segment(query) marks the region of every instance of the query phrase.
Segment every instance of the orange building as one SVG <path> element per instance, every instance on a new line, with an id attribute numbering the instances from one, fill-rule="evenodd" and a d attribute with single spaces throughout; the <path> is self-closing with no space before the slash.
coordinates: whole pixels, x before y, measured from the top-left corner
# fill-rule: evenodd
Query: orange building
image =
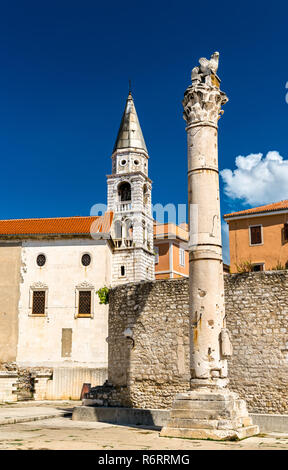
<path id="1" fill-rule="evenodd" d="M 189 276 L 188 232 L 188 228 L 187 224 L 182 224 L 178 226 L 172 223 L 162 224 L 155 222 L 154 225 L 154 241 L 155 263 L 155 279 L 180 278 Z"/>
<path id="2" fill-rule="evenodd" d="M 162 224 L 155 222 L 154 225 L 154 241 L 155 263 L 155 279 L 179 278 L 184 277 L 189 277 L 189 259 L 188 242 L 189 236 L 188 229 L 188 225 L 184 223 L 179 226 L 172 223 Z M 229 266 L 223 263 L 223 269 L 224 273 L 229 273 Z"/>
<path id="3" fill-rule="evenodd" d="M 224 219 L 229 225 L 230 261 L 230 270 L 232 274 L 241 271 L 249 270 L 256 271 L 278 269 L 283 269 L 288 267 L 288 200 L 283 201 L 224 215 Z"/>

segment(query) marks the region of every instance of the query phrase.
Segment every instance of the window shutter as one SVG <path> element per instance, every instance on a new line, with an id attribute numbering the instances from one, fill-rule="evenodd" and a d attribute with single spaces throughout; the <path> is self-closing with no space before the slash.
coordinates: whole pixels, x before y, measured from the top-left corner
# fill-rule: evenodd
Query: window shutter
<path id="1" fill-rule="evenodd" d="M 285 223 L 284 226 L 284 240 L 287 241 L 288 241 L 288 223 Z"/>
<path id="2" fill-rule="evenodd" d="M 185 250 L 183 248 L 179 248 L 179 262 L 180 266 L 183 266 L 184 268 L 185 264 Z"/>
<path id="3" fill-rule="evenodd" d="M 257 226 L 253 227 L 250 227 L 251 243 L 252 245 L 257 244 L 263 243 L 262 242 L 262 237 L 261 230 L 261 226 Z"/>

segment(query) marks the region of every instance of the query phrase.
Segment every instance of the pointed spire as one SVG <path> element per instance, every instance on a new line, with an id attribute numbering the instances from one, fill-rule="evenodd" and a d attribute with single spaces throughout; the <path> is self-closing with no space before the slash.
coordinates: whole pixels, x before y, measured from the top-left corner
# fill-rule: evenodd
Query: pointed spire
<path id="1" fill-rule="evenodd" d="M 113 153 L 118 149 L 131 148 L 135 148 L 143 150 L 147 152 L 146 146 L 140 125 L 131 92 L 130 90 L 129 92 L 121 122 L 116 141 L 114 146 Z"/>

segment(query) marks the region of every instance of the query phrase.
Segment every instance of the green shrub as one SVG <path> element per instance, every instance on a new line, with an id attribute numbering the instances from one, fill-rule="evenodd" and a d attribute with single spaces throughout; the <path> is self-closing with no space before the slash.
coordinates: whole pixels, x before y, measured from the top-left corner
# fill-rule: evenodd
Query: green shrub
<path id="1" fill-rule="evenodd" d="M 109 302 L 109 290 L 111 290 L 107 287 L 105 286 L 96 291 L 100 300 L 99 304 L 108 304 Z"/>

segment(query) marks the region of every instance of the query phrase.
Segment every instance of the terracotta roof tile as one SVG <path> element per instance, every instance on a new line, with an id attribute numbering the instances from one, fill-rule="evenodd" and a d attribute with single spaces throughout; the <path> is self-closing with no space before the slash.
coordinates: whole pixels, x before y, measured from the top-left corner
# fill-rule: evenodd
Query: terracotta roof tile
<path id="1" fill-rule="evenodd" d="M 288 209 L 288 200 L 284 200 L 282 201 L 270 204 L 252 208 L 241 211 L 231 213 L 227 214 L 224 215 L 224 218 L 242 216 L 247 215 L 267 212 L 271 212 Z"/>
<path id="2" fill-rule="evenodd" d="M 0 237 L 7 236 L 25 236 L 30 235 L 34 236 L 39 235 L 88 235 L 91 233 L 109 233 L 113 218 L 113 212 L 107 212 L 102 216 L 80 216 L 72 217 L 50 218 L 22 219 L 0 220 Z"/>

